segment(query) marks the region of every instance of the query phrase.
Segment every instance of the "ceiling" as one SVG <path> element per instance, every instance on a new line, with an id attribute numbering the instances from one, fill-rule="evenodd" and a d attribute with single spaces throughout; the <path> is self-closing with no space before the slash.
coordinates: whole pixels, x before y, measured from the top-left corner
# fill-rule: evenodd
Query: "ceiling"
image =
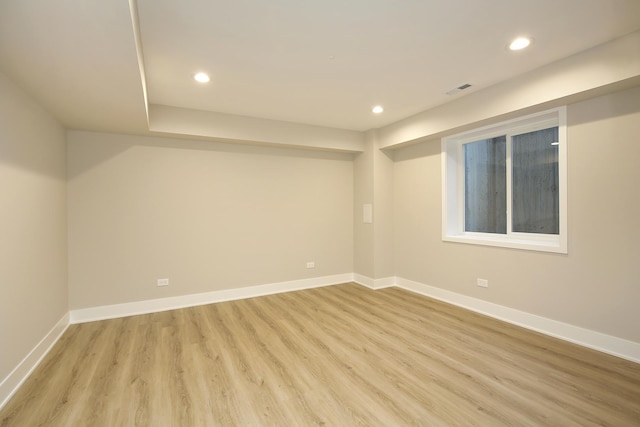
<path id="1" fill-rule="evenodd" d="M 383 126 L 640 29 L 640 0 L 538 0 L 529 2 L 508 0 L 305 0 L 238 0 L 225 2 L 210 0 L 105 0 L 0 0 L 0 70 L 21 86 L 68 128 L 117 132 L 147 132 L 146 103 L 359 131 Z M 525 34 L 534 38 L 532 46 L 521 52 L 507 51 L 506 46 L 513 37 Z M 192 78 L 197 71 L 208 71 L 212 81 L 198 85 Z M 446 95 L 448 90 L 469 82 L 472 87 L 456 95 Z M 371 108 L 380 103 L 386 110 L 380 115 L 372 115 Z M 142 51 L 137 50 L 135 35 L 139 34 Z M 132 6 L 139 19 L 132 22 Z"/>

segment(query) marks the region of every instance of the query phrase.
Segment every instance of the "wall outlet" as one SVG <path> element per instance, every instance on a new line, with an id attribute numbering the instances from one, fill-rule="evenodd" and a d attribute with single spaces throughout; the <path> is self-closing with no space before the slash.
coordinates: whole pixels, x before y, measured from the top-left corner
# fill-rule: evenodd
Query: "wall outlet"
<path id="1" fill-rule="evenodd" d="M 306 264 L 306 268 L 309 269 L 315 268 L 315 262 L 311 261 L 313 262 L 307 262 Z"/>
<path id="2" fill-rule="evenodd" d="M 489 287 L 488 280 L 478 278 L 477 281 L 477 286 L 485 288 L 487 288 Z"/>
<path id="3" fill-rule="evenodd" d="M 158 279 L 157 281 L 157 285 L 158 287 L 167 286 L 169 285 L 169 280 L 168 278 L 164 278 L 162 279 Z"/>

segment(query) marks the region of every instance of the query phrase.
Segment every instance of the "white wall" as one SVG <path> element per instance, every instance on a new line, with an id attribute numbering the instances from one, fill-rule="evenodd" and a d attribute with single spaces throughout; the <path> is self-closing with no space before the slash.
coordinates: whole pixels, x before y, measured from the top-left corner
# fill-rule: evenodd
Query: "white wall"
<path id="1" fill-rule="evenodd" d="M 197 141 L 70 131 L 68 137 L 69 284 L 71 309 L 76 309 L 265 284 L 353 272 L 353 154 L 322 152 Z M 170 286 L 160 288 L 155 285 L 158 278 L 170 278 Z M 316 269 L 306 269 L 306 261 L 315 261 Z"/>
<path id="2" fill-rule="evenodd" d="M 62 318 L 68 311 L 67 294 L 66 233 L 65 132 L 61 125 L 0 72 L 0 384 L 10 373 Z M 0 394 L 0 404 L 4 396 L 4 388 Z"/>
<path id="3" fill-rule="evenodd" d="M 394 202 L 395 268 L 397 276 L 610 335 L 640 343 L 640 309 L 640 243 L 640 198 L 638 194 L 640 147 L 640 87 L 633 88 L 568 106 L 568 209 L 569 255 L 554 254 L 444 242 L 441 238 L 441 180 L 440 139 L 432 140 L 394 151 Z M 489 279 L 489 289 L 484 289 L 476 286 L 476 278 Z"/>

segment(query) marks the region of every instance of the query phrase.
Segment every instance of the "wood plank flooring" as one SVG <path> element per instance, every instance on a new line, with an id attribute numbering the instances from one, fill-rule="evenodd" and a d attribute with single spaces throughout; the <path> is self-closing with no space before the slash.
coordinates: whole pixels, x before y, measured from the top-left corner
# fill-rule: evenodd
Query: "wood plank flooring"
<path id="1" fill-rule="evenodd" d="M 335 286 L 106 321 L 72 325 L 32 375 L 0 413 L 0 426 L 541 426 L 640 426 L 640 365 L 563 342 L 396 288 L 372 291 L 353 283 Z"/>

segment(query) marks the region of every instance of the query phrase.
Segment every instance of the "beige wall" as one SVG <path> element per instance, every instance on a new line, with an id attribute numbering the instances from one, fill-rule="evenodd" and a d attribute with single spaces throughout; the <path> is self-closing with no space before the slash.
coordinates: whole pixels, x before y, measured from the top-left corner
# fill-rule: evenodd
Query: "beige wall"
<path id="1" fill-rule="evenodd" d="M 391 156 L 380 149 L 377 130 L 370 130 L 365 133 L 365 142 L 364 151 L 356 155 L 354 163 L 354 262 L 353 272 L 368 279 L 382 279 L 394 277 L 393 252 L 393 162 Z M 373 224 L 363 222 L 363 204 L 373 204 Z"/>
<path id="2" fill-rule="evenodd" d="M 374 240 L 375 236 L 373 223 L 363 223 L 363 204 L 374 204 L 374 184 L 373 182 L 375 149 L 374 144 L 374 131 L 370 131 L 365 134 L 365 140 L 364 151 L 355 155 L 354 160 L 354 243 L 353 247 L 354 255 L 353 271 L 357 274 L 374 279 L 375 274 L 374 253 Z M 373 222 L 377 219 L 374 212 Z"/>
<path id="3" fill-rule="evenodd" d="M 0 383 L 67 312 L 66 254 L 65 134 L 61 125 L 0 72 L 0 304 Z"/>
<path id="4" fill-rule="evenodd" d="M 441 242 L 441 183 L 440 140 L 434 140 L 397 150 L 394 154 L 394 203 L 395 267 L 397 276 L 626 339 L 640 343 L 640 311 L 637 306 L 640 299 L 640 199 L 638 189 L 640 181 L 640 87 L 571 105 L 568 109 L 568 202 L 569 254 L 565 255 Z M 476 278 L 489 279 L 489 289 L 484 289 L 476 286 Z"/>
<path id="5" fill-rule="evenodd" d="M 74 309 L 242 287 L 353 272 L 353 155 L 255 146 L 71 131 L 68 135 L 69 273 L 70 307 Z M 170 278 L 170 286 L 160 288 L 155 285 L 158 278 Z M 306 269 L 306 261 L 315 261 L 316 269 Z"/>
<path id="6" fill-rule="evenodd" d="M 375 149 L 373 162 L 374 166 L 373 182 L 374 184 L 374 230 L 375 235 L 374 244 L 375 275 L 372 278 L 377 279 L 392 278 L 394 274 L 393 229 L 393 164 L 391 153 L 386 153 L 380 149 L 380 142 L 376 131 L 376 138 L 374 138 Z"/>

